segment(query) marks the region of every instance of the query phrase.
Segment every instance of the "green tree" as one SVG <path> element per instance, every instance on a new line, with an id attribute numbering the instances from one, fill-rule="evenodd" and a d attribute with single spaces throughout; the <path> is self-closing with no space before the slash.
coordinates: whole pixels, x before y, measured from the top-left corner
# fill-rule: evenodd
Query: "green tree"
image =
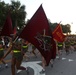
<path id="1" fill-rule="evenodd" d="M 64 33 L 71 33 L 71 28 L 70 24 L 65 24 L 67 25 L 62 25 L 63 34 Z"/>
<path id="2" fill-rule="evenodd" d="M 10 10 L 11 8 L 11 14 L 12 18 L 13 26 L 17 26 L 18 29 L 22 29 L 22 28 L 25 24 L 26 13 L 25 10 L 25 5 L 21 5 L 20 1 L 16 1 L 15 3 L 15 1 L 11 1 Z"/>
<path id="3" fill-rule="evenodd" d="M 7 12 L 8 9 L 6 9 L 10 6 L 7 4 L 6 5 L 4 1 L 3 1 L 1 2 L 0 3 L 0 28 L 2 28 L 4 24 L 6 18 Z"/>
<path id="4" fill-rule="evenodd" d="M 60 24 L 62 28 L 63 33 L 67 33 L 65 34 L 70 33 L 71 33 L 71 28 L 70 24 L 65 24 L 67 25 Z M 58 24 L 59 23 L 51 23 L 49 20 L 49 24 L 52 31 L 53 32 L 56 27 Z"/>
<path id="5" fill-rule="evenodd" d="M 5 22 L 7 14 L 10 12 L 12 21 L 13 28 L 15 25 L 18 29 L 22 29 L 25 24 L 26 13 L 25 9 L 25 5 L 21 5 L 20 1 L 16 1 L 12 0 L 11 3 L 12 4 L 6 4 L 4 1 L 0 2 L 0 11 L 1 9 L 0 14 L 0 28 L 2 28 Z"/>
<path id="6" fill-rule="evenodd" d="M 57 23 L 53 23 L 49 22 L 50 27 L 52 31 L 52 33 L 57 25 Z"/>

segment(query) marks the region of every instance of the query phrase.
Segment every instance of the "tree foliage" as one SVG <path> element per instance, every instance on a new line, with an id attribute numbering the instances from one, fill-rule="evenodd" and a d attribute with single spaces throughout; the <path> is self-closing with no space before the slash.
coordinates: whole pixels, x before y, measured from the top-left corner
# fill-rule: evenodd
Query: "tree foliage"
<path id="1" fill-rule="evenodd" d="M 6 18 L 7 12 L 9 5 L 7 3 L 6 5 L 4 1 L 3 1 L 1 2 L 0 3 L 0 11 L 1 9 L 0 14 L 0 27 L 1 29 L 4 23 Z"/>
<path id="2" fill-rule="evenodd" d="M 1 9 L 0 14 L 0 28 L 2 28 L 5 22 L 6 17 L 9 12 L 12 14 L 11 15 L 11 16 L 13 27 L 15 26 L 21 30 L 22 30 L 22 29 L 25 25 L 25 19 L 27 14 L 25 10 L 25 5 L 21 5 L 20 1 L 17 1 L 11 0 L 11 4 L 6 4 L 4 1 L 0 2 L 0 11 Z M 70 33 L 71 32 L 71 28 L 70 30 L 71 26 L 69 24 L 63 25 L 62 23 L 61 26 L 64 34 L 65 33 Z M 53 31 L 58 24 L 59 23 L 51 23 L 49 19 L 48 19 L 51 30 Z M 28 19 L 27 23 L 29 21 Z M 10 10 L 11 11 L 9 11 L 9 10 Z"/>
<path id="3" fill-rule="evenodd" d="M 63 33 L 71 33 L 71 28 L 70 24 L 65 24 L 67 25 L 60 24 L 62 28 Z M 59 23 L 51 23 L 49 20 L 49 24 L 52 31 L 53 32 L 56 27 L 58 24 Z"/>
<path id="4" fill-rule="evenodd" d="M 0 11 L 1 9 L 0 14 L 0 26 L 1 28 L 4 24 L 7 14 L 10 13 L 11 15 L 12 23 L 13 27 L 16 26 L 18 26 L 16 27 L 20 29 L 24 26 L 22 25 L 25 25 L 25 20 L 26 16 L 25 5 L 21 5 L 20 1 L 14 1 L 12 0 L 11 3 L 12 4 L 6 4 L 4 1 L 0 2 Z"/>
<path id="5" fill-rule="evenodd" d="M 11 13 L 13 25 L 16 26 L 16 24 L 19 29 L 22 28 L 22 27 L 25 23 L 26 14 L 25 10 L 25 6 L 23 4 L 21 7 L 21 3 L 19 1 L 15 2 L 16 1 L 11 1 L 11 5 L 10 5 L 12 13 L 11 11 Z"/>

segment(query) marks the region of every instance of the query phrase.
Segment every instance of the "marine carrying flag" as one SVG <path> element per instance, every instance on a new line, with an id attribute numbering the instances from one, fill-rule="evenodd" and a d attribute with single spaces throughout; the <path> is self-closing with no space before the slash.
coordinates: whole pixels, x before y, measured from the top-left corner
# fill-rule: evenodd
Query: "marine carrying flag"
<path id="1" fill-rule="evenodd" d="M 1 32 L 1 36 L 10 36 L 10 34 L 13 34 L 12 23 L 12 21 L 10 15 L 8 14 L 7 18 L 6 16 L 6 21 L 5 22 Z"/>
<path id="2" fill-rule="evenodd" d="M 61 27 L 59 23 L 54 30 L 53 33 L 53 38 L 59 42 L 63 42 L 65 38 L 65 35 L 64 35 Z"/>
<path id="3" fill-rule="evenodd" d="M 45 65 L 48 65 L 52 56 L 52 52 L 54 44 L 53 45 L 54 40 L 53 40 L 51 32 L 49 28 L 49 24 L 44 11 L 42 7 L 42 5 L 40 5 L 40 6 L 36 12 L 33 16 L 29 21 L 26 26 L 21 33 L 19 37 L 25 39 L 29 42 L 33 44 L 40 52 L 45 59 L 47 64 Z"/>

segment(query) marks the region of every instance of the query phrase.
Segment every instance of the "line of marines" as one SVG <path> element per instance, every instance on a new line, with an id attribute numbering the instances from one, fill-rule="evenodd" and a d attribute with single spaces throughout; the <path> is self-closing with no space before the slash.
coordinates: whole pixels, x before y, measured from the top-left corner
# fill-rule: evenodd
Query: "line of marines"
<path id="1" fill-rule="evenodd" d="M 28 51 L 28 42 L 27 41 L 22 39 L 17 39 L 19 40 L 13 41 L 16 40 L 10 37 L 8 37 L 9 41 L 6 47 L 5 43 L 4 45 L 5 41 L 4 43 L 4 38 L 2 37 L 0 37 L 0 62 L 1 62 L 6 65 L 5 66 L 7 69 L 8 65 L 5 61 L 4 59 L 10 52 L 12 57 L 11 60 L 11 69 L 12 75 L 15 75 L 16 72 L 15 72 L 17 68 L 17 70 L 26 70 L 27 72 L 27 68 L 26 68 L 22 66 L 21 65 L 22 61 L 24 56 L 26 56 L 26 52 Z M 1 65 L 0 67 L 1 69 Z M 5 51 L 7 52 L 4 52 Z M 15 68 L 16 66 L 16 69 Z"/>
<path id="2" fill-rule="evenodd" d="M 26 52 L 28 51 L 28 44 L 29 44 L 26 40 L 20 39 L 16 40 L 18 41 L 12 42 L 15 40 L 9 37 L 9 39 L 8 44 L 4 44 L 5 42 L 3 38 L 4 37 L 0 37 L 0 61 L 4 64 L 5 64 L 6 69 L 8 66 L 8 65 L 4 60 L 5 57 L 11 52 L 12 57 L 11 62 L 11 69 L 12 75 L 15 75 L 15 67 L 19 70 L 26 70 L 27 72 L 27 68 L 26 68 L 22 66 L 21 65 L 23 58 L 23 56 L 26 56 Z M 57 54 L 59 54 L 60 55 L 62 50 L 64 49 L 67 55 L 68 53 L 69 55 L 69 51 L 73 49 L 75 52 L 76 48 L 76 40 L 73 39 L 73 40 L 66 39 L 64 42 L 59 42 L 55 43 L 57 44 Z M 34 50 L 32 51 L 35 56 L 36 56 L 36 55 L 34 51 L 36 48 L 35 49 L 34 44 L 32 48 L 34 48 L 32 49 Z M 5 54 L 4 51 L 6 50 L 7 50 Z"/>

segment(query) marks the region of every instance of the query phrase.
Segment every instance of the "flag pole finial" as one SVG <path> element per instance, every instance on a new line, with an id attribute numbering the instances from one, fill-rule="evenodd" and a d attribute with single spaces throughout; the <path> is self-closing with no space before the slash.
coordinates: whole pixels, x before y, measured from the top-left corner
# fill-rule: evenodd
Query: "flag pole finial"
<path id="1" fill-rule="evenodd" d="M 60 24 L 62 21 L 59 22 L 59 23 Z"/>

